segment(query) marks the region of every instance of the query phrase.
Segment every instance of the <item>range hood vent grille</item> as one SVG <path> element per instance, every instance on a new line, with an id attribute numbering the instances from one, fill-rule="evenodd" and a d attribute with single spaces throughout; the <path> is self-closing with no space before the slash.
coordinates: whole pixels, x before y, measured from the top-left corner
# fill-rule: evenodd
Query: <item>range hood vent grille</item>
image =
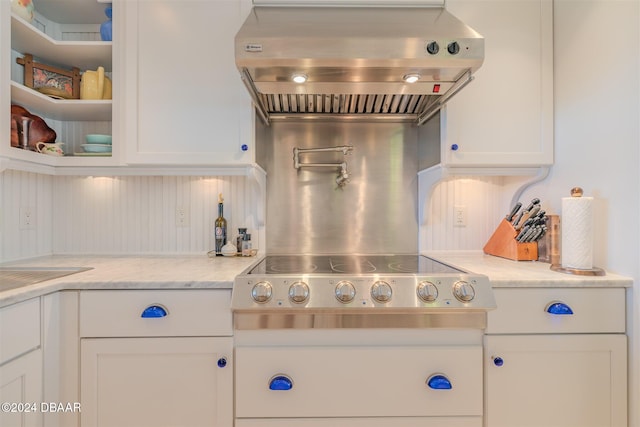
<path id="1" fill-rule="evenodd" d="M 270 115 L 279 114 L 383 114 L 416 115 L 426 106 L 437 101 L 438 96 L 421 95 L 353 94 L 259 94 L 261 101 Z"/>

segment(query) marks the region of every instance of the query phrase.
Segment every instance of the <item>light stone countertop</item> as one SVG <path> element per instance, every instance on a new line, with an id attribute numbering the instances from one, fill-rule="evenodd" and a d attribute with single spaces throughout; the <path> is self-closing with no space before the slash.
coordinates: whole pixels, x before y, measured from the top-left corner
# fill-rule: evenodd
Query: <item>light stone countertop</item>
<path id="1" fill-rule="evenodd" d="M 232 289 L 234 277 L 258 261 L 262 257 L 220 257 L 210 258 L 204 255 L 122 256 L 48 256 L 0 264 L 1 268 L 12 267 L 54 268 L 69 267 L 91 267 L 92 269 L 58 278 L 16 288 L 2 291 L 0 285 L 0 307 L 9 305 L 35 297 L 63 290 L 90 289 L 193 289 L 198 288 L 221 289 Z"/>
<path id="2" fill-rule="evenodd" d="M 91 267 L 92 269 L 55 279 L 3 291 L 0 285 L 0 307 L 62 290 L 105 289 L 232 289 L 234 277 L 258 261 L 263 257 L 222 257 L 210 258 L 204 255 L 127 256 L 49 256 L 0 264 L 0 267 Z M 488 276 L 494 288 L 507 287 L 630 287 L 634 284 L 631 278 L 607 272 L 605 276 L 579 276 L 551 271 L 547 263 L 528 261 L 514 261 L 484 254 L 480 251 L 434 251 L 423 254 L 460 269 Z"/>
<path id="3" fill-rule="evenodd" d="M 584 276 L 558 272 L 550 270 L 550 264 L 536 261 L 516 261 L 485 254 L 481 251 L 431 251 L 423 254 L 452 266 L 470 272 L 486 275 L 490 280 L 493 288 L 506 287 L 630 287 L 634 284 L 632 278 L 606 272 L 605 276 Z"/>

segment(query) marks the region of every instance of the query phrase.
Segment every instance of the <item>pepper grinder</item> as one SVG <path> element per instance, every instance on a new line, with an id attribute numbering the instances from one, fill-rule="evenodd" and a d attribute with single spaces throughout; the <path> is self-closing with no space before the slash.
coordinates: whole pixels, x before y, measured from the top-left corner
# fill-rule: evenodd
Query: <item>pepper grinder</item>
<path id="1" fill-rule="evenodd" d="M 252 247 L 251 240 L 251 234 L 247 233 L 243 235 L 242 248 L 242 256 L 246 257 L 251 256 L 251 251 Z"/>
<path id="2" fill-rule="evenodd" d="M 21 121 L 19 124 L 20 146 L 21 149 L 29 150 L 29 130 L 32 119 L 27 117 L 22 117 Z"/>

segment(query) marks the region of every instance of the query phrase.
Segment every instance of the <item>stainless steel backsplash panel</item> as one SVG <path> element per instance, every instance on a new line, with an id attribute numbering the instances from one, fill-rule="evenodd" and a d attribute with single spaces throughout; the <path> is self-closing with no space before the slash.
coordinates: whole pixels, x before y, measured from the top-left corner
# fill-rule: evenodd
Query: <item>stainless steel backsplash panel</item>
<path id="1" fill-rule="evenodd" d="M 272 254 L 393 253 L 397 254 L 416 253 L 418 246 L 418 229 L 417 216 L 418 128 L 406 123 L 390 122 L 302 121 L 274 121 L 269 128 L 256 121 L 256 160 L 267 171 L 266 252 Z M 336 184 L 339 168 L 310 168 L 294 169 L 293 148 L 321 148 L 352 144 L 353 152 L 345 157 L 339 152 L 305 154 L 305 162 L 347 162 L 351 181 L 341 188 Z"/>

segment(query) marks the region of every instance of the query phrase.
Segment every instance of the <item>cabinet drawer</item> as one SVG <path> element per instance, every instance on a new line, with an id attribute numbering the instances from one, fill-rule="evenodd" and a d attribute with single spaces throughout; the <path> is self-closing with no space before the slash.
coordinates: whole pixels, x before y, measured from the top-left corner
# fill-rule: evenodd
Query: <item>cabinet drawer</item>
<path id="1" fill-rule="evenodd" d="M 40 298 L 35 298 L 26 301 L 5 307 L 0 310 L 0 364 L 5 362 L 40 346 Z"/>
<path id="2" fill-rule="evenodd" d="M 338 426 L 343 427 L 387 427 L 391 426 L 396 427 L 482 427 L 482 417 L 396 417 L 390 418 L 386 417 L 366 418 L 294 418 L 286 419 L 282 418 L 272 419 L 240 419 L 236 420 L 235 427 L 334 427 Z"/>
<path id="3" fill-rule="evenodd" d="M 497 309 L 489 312 L 487 332 L 491 334 L 510 333 L 625 333 L 625 290 L 621 288 L 500 288 L 494 290 L 497 305 Z M 557 303 L 554 310 L 549 304 Z M 566 307 L 571 309 L 572 314 L 567 312 Z M 555 310 L 557 314 L 548 313 Z"/>
<path id="4" fill-rule="evenodd" d="M 367 417 L 482 416 L 482 346 L 435 347 L 375 346 L 345 346 L 319 347 L 236 347 L 236 418 Z M 451 389 L 431 388 L 427 383 L 435 375 L 442 375 L 450 381 Z M 278 377 L 287 377 L 291 384 L 290 389 L 271 389 L 270 385 Z"/>
<path id="5" fill-rule="evenodd" d="M 232 336 L 232 320 L 230 308 L 230 300 L 231 290 L 153 290 L 83 291 L 80 295 L 80 337 L 182 336 Z"/>

